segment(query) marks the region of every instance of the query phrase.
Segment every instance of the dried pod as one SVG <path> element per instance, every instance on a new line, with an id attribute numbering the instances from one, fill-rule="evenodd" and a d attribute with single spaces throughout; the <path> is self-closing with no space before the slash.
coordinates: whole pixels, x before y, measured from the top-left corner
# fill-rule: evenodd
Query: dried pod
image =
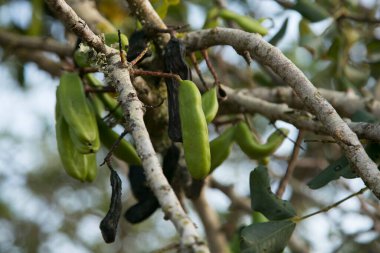
<path id="1" fill-rule="evenodd" d="M 186 49 L 185 45 L 181 41 L 174 37 L 172 37 L 166 46 L 164 55 L 165 71 L 169 73 L 178 74 L 182 79 L 191 80 L 191 72 L 185 61 Z M 179 113 L 178 91 L 179 85 L 178 81 L 172 78 L 167 78 L 166 81 L 168 95 L 168 99 L 169 121 L 168 132 L 169 138 L 173 141 L 178 142 L 182 142 L 182 138 L 181 125 Z"/>
<path id="2" fill-rule="evenodd" d="M 122 208 L 121 195 L 122 193 L 121 180 L 115 170 L 111 169 L 110 182 L 111 182 L 112 192 L 110 207 L 108 212 L 104 218 L 101 222 L 99 227 L 102 233 L 103 238 L 106 243 L 111 243 L 115 241 L 118 223 L 121 213 Z"/>

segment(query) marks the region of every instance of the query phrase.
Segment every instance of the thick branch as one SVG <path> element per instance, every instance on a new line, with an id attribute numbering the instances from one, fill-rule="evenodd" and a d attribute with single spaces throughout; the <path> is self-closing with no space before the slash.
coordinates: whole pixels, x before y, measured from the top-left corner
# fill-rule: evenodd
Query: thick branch
<path id="1" fill-rule="evenodd" d="M 90 29 L 96 33 L 101 33 L 99 32 L 108 33 L 113 33 L 117 32 L 115 27 L 106 18 L 101 15 L 96 7 L 96 5 L 95 1 L 91 0 L 68 0 L 67 2 L 78 15 L 86 21 L 86 22 L 90 27 Z"/>
<path id="2" fill-rule="evenodd" d="M 132 13 L 136 15 L 138 19 L 146 30 L 151 33 L 156 33 L 158 29 L 167 29 L 167 27 L 161 19 L 148 0 L 127 0 Z M 162 34 L 157 34 L 158 44 L 162 47 L 167 44 L 170 38 L 170 34 L 160 33 Z"/>
<path id="3" fill-rule="evenodd" d="M 354 94 L 349 94 L 345 92 L 334 91 L 320 88 L 319 91 L 323 97 L 327 99 L 336 110 L 342 115 L 348 117 L 352 116 L 356 111 L 361 109 L 366 110 L 374 115 L 378 118 L 380 118 L 380 101 L 375 100 L 372 98 L 363 98 L 358 96 Z M 246 90 L 245 94 L 250 94 L 270 102 L 279 103 L 285 103 L 294 108 L 302 109 L 303 105 L 299 98 L 296 95 L 291 88 L 285 87 L 278 87 L 271 89 L 261 87 L 253 89 Z"/>
<path id="4" fill-rule="evenodd" d="M 70 45 L 60 43 L 50 38 L 36 37 L 32 36 L 28 36 L 17 34 L 0 29 L 0 44 L 3 48 L 8 49 L 16 49 L 21 48 L 33 50 L 39 50 L 46 51 L 58 54 L 60 56 L 69 56 L 73 53 L 73 49 Z"/>
<path id="5" fill-rule="evenodd" d="M 377 168 L 377 165 L 369 158 L 357 137 L 340 117 L 335 110 L 306 77 L 291 61 L 282 54 L 280 50 L 263 40 L 261 36 L 233 29 L 223 28 L 216 28 L 211 30 L 205 30 L 189 33 L 185 36 L 184 40 L 189 50 L 197 50 L 206 48 L 217 45 L 231 45 L 238 52 L 249 51 L 252 57 L 270 68 L 288 84 L 295 92 L 300 99 L 309 110 L 318 117 L 329 133 L 343 149 L 346 156 L 364 182 L 380 200 L 380 172 Z"/>
<path id="6" fill-rule="evenodd" d="M 221 109 L 228 113 L 244 112 L 247 113 L 258 113 L 266 117 L 271 121 L 282 120 L 292 124 L 298 128 L 318 133 L 329 134 L 329 132 L 327 128 L 311 114 L 307 112 L 290 108 L 285 104 L 276 104 L 268 102 L 265 100 L 246 94 L 245 90 L 235 90 L 223 85 L 223 88 L 227 94 L 227 100 L 222 105 Z M 348 126 L 361 138 L 371 140 L 376 142 L 380 142 L 380 123 L 347 122 Z"/>
<path id="7" fill-rule="evenodd" d="M 107 53 L 106 48 L 101 38 L 95 35 L 94 33 L 88 26 L 83 19 L 80 18 L 69 5 L 68 6 L 64 0 L 46 0 L 46 2 L 50 8 L 55 14 L 65 25 L 69 30 L 73 31 L 76 35 L 80 37 L 85 41 L 86 41 L 88 45 L 94 48 L 97 52 Z"/>
<path id="8" fill-rule="evenodd" d="M 125 116 L 127 123 L 127 129 L 130 130 L 135 142 L 137 152 L 141 159 L 148 184 L 158 199 L 161 206 L 166 216 L 172 221 L 181 237 L 181 252 L 209 252 L 208 249 L 200 238 L 193 223 L 188 217 L 182 208 L 174 192 L 163 174 L 159 160 L 155 152 L 143 119 L 144 113 L 142 103 L 138 100 L 136 91 L 132 84 L 129 73 L 129 66 L 126 66 L 121 63 L 119 53 L 111 48 L 105 46 L 98 36 L 95 35 L 76 14 L 63 0 L 46 0 L 49 6 L 64 23 L 68 27 L 96 50 L 105 54 L 108 63 L 104 71 L 111 83 L 112 82 L 119 94 L 119 99 L 125 112 Z"/>

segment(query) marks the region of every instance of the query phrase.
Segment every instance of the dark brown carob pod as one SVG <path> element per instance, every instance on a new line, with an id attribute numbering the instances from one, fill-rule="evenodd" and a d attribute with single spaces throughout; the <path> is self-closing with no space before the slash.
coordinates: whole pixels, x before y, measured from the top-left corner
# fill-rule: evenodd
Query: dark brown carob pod
<path id="1" fill-rule="evenodd" d="M 165 48 L 164 55 L 165 72 L 177 74 L 184 80 L 191 80 L 191 72 L 185 61 L 186 49 L 185 45 L 179 40 L 173 36 L 172 36 Z M 169 122 L 168 127 L 168 132 L 169 138 L 173 141 L 178 142 L 182 142 L 182 138 L 181 125 L 179 113 L 178 93 L 178 89 L 179 85 L 178 81 L 172 78 L 168 78 L 164 81 L 166 81 L 168 97 Z"/>
<path id="2" fill-rule="evenodd" d="M 145 30 L 140 30 L 132 33 L 129 38 L 129 42 L 127 56 L 127 61 L 130 62 L 134 60 L 137 57 L 148 47 L 150 39 L 148 35 Z M 141 61 L 145 58 L 151 56 L 152 53 L 149 51 L 142 57 Z"/>
<path id="3" fill-rule="evenodd" d="M 129 169 L 128 175 L 131 186 L 132 191 L 135 197 L 139 202 L 132 206 L 125 212 L 124 216 L 127 221 L 133 224 L 138 223 L 143 221 L 149 217 L 154 213 L 156 209 L 160 207 L 159 203 L 157 199 L 151 190 L 147 185 L 146 178 L 142 166 L 131 165 Z M 165 176 L 170 183 L 172 179 L 177 168 L 178 163 L 180 154 L 180 150 L 173 144 L 167 151 L 164 157 L 163 162 L 163 171 Z"/>
<path id="4" fill-rule="evenodd" d="M 103 238 L 106 243 L 111 243 L 115 241 L 116 234 L 117 230 L 118 222 L 121 215 L 122 205 L 121 199 L 122 189 L 121 184 L 121 180 L 115 170 L 111 169 L 110 182 L 111 182 L 112 192 L 110 207 L 108 212 L 100 224 L 100 228 Z"/>

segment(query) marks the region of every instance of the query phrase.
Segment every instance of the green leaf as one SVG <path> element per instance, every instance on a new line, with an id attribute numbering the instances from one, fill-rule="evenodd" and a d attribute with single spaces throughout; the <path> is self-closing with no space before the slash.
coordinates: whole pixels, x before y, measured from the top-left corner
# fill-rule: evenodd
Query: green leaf
<path id="1" fill-rule="evenodd" d="M 312 22 L 317 22 L 325 19 L 329 17 L 330 17 L 328 12 L 323 8 L 315 2 L 313 2 L 309 0 L 298 0 L 296 4 L 290 8 L 298 12 L 305 18 Z"/>
<path id="2" fill-rule="evenodd" d="M 341 176 L 347 178 L 355 178 L 356 174 L 352 171 L 351 172 L 350 167 L 347 158 L 343 156 L 337 160 L 332 163 L 326 168 L 321 172 L 307 184 L 311 189 L 318 189 L 324 186 L 331 181 L 339 179 Z"/>
<path id="3" fill-rule="evenodd" d="M 338 179 L 342 177 L 349 179 L 357 178 L 358 177 L 354 170 L 351 168 L 347 159 L 345 156 L 341 156 L 339 159 L 333 162 L 327 167 L 308 183 L 308 186 L 312 189 L 318 189 L 324 186 L 330 182 Z M 368 122 L 372 123 L 377 121 L 374 116 L 364 110 L 359 110 L 352 115 L 352 121 L 357 122 Z M 370 158 L 375 162 L 379 160 L 380 156 L 379 149 L 380 151 L 380 144 L 376 143 L 371 143 L 365 146 L 365 150 Z"/>
<path id="4" fill-rule="evenodd" d="M 275 195 L 271 192 L 269 178 L 267 168 L 261 165 L 251 172 L 250 177 L 251 203 L 252 209 L 260 212 L 266 217 L 270 220 L 279 220 L 294 217 L 296 213 L 290 202 L 280 199 Z"/>
<path id="5" fill-rule="evenodd" d="M 278 253 L 283 251 L 289 240 L 291 235 L 295 228 L 296 224 L 290 220 L 285 220 L 281 221 L 272 221 L 264 223 L 255 223 L 242 229 L 240 237 L 241 237 L 241 252 L 244 253 Z"/>
<path id="6" fill-rule="evenodd" d="M 279 30 L 269 41 L 272 45 L 277 45 L 277 44 L 284 36 L 286 34 L 287 26 L 289 18 L 286 18 L 286 19 Z"/>

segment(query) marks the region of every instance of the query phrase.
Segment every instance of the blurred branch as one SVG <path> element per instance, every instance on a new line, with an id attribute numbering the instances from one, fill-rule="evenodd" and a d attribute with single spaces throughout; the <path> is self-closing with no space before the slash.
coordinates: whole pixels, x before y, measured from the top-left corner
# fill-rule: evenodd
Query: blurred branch
<path id="1" fill-rule="evenodd" d="M 300 129 L 296 141 L 294 145 L 292 154 L 288 164 L 288 167 L 285 174 L 281 179 L 277 190 L 276 195 L 281 198 L 285 190 L 290 178 L 291 177 L 296 166 L 298 156 L 302 141 L 304 136 L 304 131 Z"/>
<path id="2" fill-rule="evenodd" d="M 20 48 L 32 50 L 37 50 L 46 51 L 50 52 L 55 53 L 60 56 L 69 56 L 73 54 L 73 49 L 70 45 L 60 43 L 51 38 L 47 38 L 31 36 L 22 35 L 11 32 L 1 29 L 0 30 L 0 45 L 6 50 L 10 50 L 15 51 L 20 49 Z"/>
<path id="3" fill-rule="evenodd" d="M 37 64 L 39 68 L 49 73 L 53 76 L 60 76 L 62 71 L 62 64 L 58 62 L 52 60 L 45 56 L 42 51 L 34 50 L 20 49 L 14 52 L 16 57 L 18 57 L 21 61 L 26 62 L 33 62 Z"/>
<path id="4" fill-rule="evenodd" d="M 366 16 L 358 16 L 350 15 L 346 13 L 343 13 L 338 17 L 336 19 L 338 22 L 345 19 L 350 20 L 357 22 L 372 24 L 380 24 L 380 20 L 378 19 L 373 18 Z"/>
<path id="5" fill-rule="evenodd" d="M 46 0 L 46 2 L 56 15 L 66 26 L 90 45 L 99 53 L 103 53 L 106 58 L 107 64 L 104 71 L 109 81 L 114 84 L 119 95 L 118 98 L 121 103 L 124 110 L 126 122 L 126 128 L 130 131 L 135 142 L 137 151 L 141 159 L 148 184 L 158 199 L 162 209 L 167 217 L 172 221 L 181 237 L 181 252 L 210 252 L 199 236 L 193 223 L 188 217 L 182 208 L 174 192 L 162 172 L 162 168 L 151 141 L 143 119 L 144 113 L 142 103 L 138 100 L 136 92 L 132 84 L 129 71 L 133 67 L 121 63 L 118 51 L 104 45 L 102 41 L 71 8 L 64 0 Z"/>
<path id="6" fill-rule="evenodd" d="M 117 32 L 116 28 L 114 27 L 112 23 L 108 21 L 105 17 L 103 17 L 96 7 L 96 2 L 92 0 L 67 0 L 68 3 L 73 9 L 82 19 L 86 21 L 92 31 L 99 34 L 100 32 L 109 33 L 113 33 Z"/>
<path id="7" fill-rule="evenodd" d="M 198 198 L 193 200 L 194 206 L 201 219 L 204 226 L 208 242 L 208 244 L 211 253 L 227 253 L 229 252 L 228 248 L 228 244 L 225 236 L 221 229 L 221 226 L 217 212 L 211 207 L 206 199 L 206 198 L 204 189 Z"/>
<path id="8" fill-rule="evenodd" d="M 221 109 L 226 111 L 224 113 L 238 112 L 247 113 L 258 113 L 266 117 L 271 121 L 282 120 L 291 124 L 300 129 L 311 131 L 324 134 L 330 134 L 329 129 L 321 122 L 316 119 L 315 116 L 305 111 L 290 108 L 285 104 L 275 104 L 246 94 L 242 91 L 232 89 L 224 85 L 223 88 L 227 94 L 227 100 L 222 105 Z M 380 123 L 347 122 L 348 126 L 361 138 L 370 140 L 380 142 Z"/>
<path id="9" fill-rule="evenodd" d="M 70 6 L 63 0 L 54 1 L 52 0 L 45 0 L 50 8 L 54 13 L 64 24 L 67 28 L 73 32 L 79 37 L 88 43 L 88 45 L 94 48 L 98 52 L 103 53 L 108 55 L 115 52 L 112 51 L 116 51 L 105 46 L 101 38 L 96 35 L 89 27 L 84 20 L 80 18 Z"/>
<path id="10" fill-rule="evenodd" d="M 337 111 L 344 116 L 351 117 L 358 109 L 364 109 L 376 116 L 378 118 L 380 118 L 380 101 L 376 100 L 372 98 L 363 98 L 358 96 L 358 95 L 345 92 L 330 90 L 319 88 L 318 90 L 324 98 L 326 98 Z M 265 100 L 269 102 L 278 103 L 285 103 L 294 108 L 301 109 L 303 108 L 303 104 L 301 101 L 296 95 L 291 88 L 287 87 L 278 87 L 270 89 L 262 87 L 257 88 L 244 90 L 246 94 L 250 94 L 254 96 Z"/>
<path id="11" fill-rule="evenodd" d="M 229 213 L 225 223 L 223 225 L 223 231 L 227 239 L 231 240 L 236 233 L 239 220 L 242 215 L 246 214 L 251 215 L 252 211 L 250 201 L 250 199 L 246 197 L 238 196 L 235 192 L 232 185 L 225 185 L 219 182 L 213 178 L 210 178 L 209 182 L 209 186 L 219 190 L 229 198 L 231 202 L 229 209 Z"/>
<path id="12" fill-rule="evenodd" d="M 215 178 L 210 178 L 210 179 L 209 183 L 211 188 L 214 188 L 219 190 L 223 193 L 230 199 L 231 203 L 231 207 L 237 208 L 242 210 L 247 213 L 251 213 L 252 211 L 249 199 L 238 196 L 235 192 L 232 185 L 224 185 L 214 179 Z"/>

